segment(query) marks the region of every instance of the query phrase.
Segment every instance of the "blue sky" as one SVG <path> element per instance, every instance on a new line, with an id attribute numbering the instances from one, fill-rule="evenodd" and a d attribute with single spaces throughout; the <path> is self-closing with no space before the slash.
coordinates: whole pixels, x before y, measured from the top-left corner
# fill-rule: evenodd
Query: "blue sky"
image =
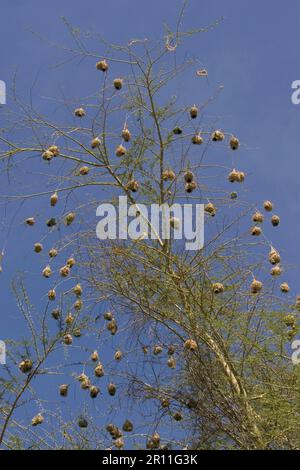
<path id="1" fill-rule="evenodd" d="M 300 161 L 300 107 L 291 103 L 291 82 L 300 78 L 298 38 L 300 27 L 300 3 L 294 0 L 288 2 L 263 2 L 256 0 L 239 2 L 235 0 L 191 0 L 184 21 L 185 29 L 207 26 L 223 15 L 224 20 L 219 26 L 189 42 L 188 50 L 191 56 L 198 57 L 201 63 L 209 71 L 209 92 L 224 84 L 224 90 L 208 111 L 220 117 L 229 129 L 238 135 L 243 143 L 240 159 L 241 167 L 248 175 L 248 184 L 252 189 L 251 200 L 259 202 L 268 199 L 273 201 L 282 221 L 280 229 L 274 233 L 273 243 L 280 246 L 280 250 L 285 260 L 292 268 L 287 278 L 295 293 L 300 293 L 299 278 L 300 253 L 298 241 L 300 232 L 299 187 Z M 47 112 L 48 100 L 39 100 L 40 96 L 55 96 L 62 91 L 70 96 L 81 96 L 83 85 L 89 94 L 94 88 L 95 80 L 94 76 L 89 77 L 82 68 L 60 68 L 53 70 L 52 66 L 60 61 L 64 54 L 40 39 L 39 35 L 51 42 L 67 43 L 69 39 L 60 17 L 65 17 L 74 25 L 85 31 L 100 32 L 102 36 L 115 43 L 123 43 L 132 38 L 159 38 L 163 32 L 162 23 L 175 24 L 182 2 L 177 0 L 152 1 L 122 0 L 107 1 L 91 0 L 53 0 L 47 3 L 36 0 L 1 0 L 0 51 L 0 79 L 6 82 L 8 90 L 7 106 L 9 106 L 12 77 L 17 72 L 18 94 L 28 100 L 30 86 L 36 81 L 34 92 L 43 112 Z M 2 300 L 0 338 L 16 336 L 18 322 L 15 301 L 9 287 L 12 275 L 22 268 L 25 259 L 24 248 L 29 241 L 17 231 L 10 234 L 6 247 L 7 255 L 0 284 L 0 296 Z M 191 83 L 185 82 L 180 85 L 183 100 L 190 102 L 190 85 L 194 83 L 191 77 Z M 0 247 L 7 237 L 7 227 L 1 224 Z M 3 107 L 0 111 L 0 127 L 5 125 Z"/>

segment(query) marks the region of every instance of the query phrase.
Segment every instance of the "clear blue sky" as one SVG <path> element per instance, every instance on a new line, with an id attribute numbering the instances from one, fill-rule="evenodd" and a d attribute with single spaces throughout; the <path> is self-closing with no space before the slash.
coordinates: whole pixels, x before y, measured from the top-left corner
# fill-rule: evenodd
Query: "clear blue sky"
<path id="1" fill-rule="evenodd" d="M 225 0 L 191 0 L 184 21 L 185 29 L 206 26 L 224 15 L 224 22 L 210 32 L 197 36 L 190 44 L 189 51 L 192 56 L 198 57 L 209 72 L 209 87 L 211 91 L 220 84 L 224 84 L 224 91 L 212 105 L 211 112 L 220 115 L 228 128 L 237 134 L 245 145 L 241 155 L 241 167 L 248 173 L 248 185 L 254 190 L 250 198 L 259 202 L 265 199 L 275 200 L 277 214 L 281 215 L 282 224 L 271 242 L 279 246 L 286 263 L 292 266 L 288 279 L 295 293 L 300 292 L 299 270 L 300 264 L 299 238 L 300 234 L 299 184 L 300 170 L 300 106 L 291 104 L 291 82 L 300 78 L 300 54 L 298 44 L 300 25 L 300 1 L 275 2 Z M 96 31 L 112 42 L 121 43 L 133 38 L 157 38 L 161 36 L 163 22 L 174 26 L 182 0 L 116 0 L 112 1 L 86 0 L 53 0 L 47 3 L 36 0 L 1 0 L 0 51 L 0 79 L 4 80 L 10 89 L 13 73 L 18 72 L 18 93 L 24 98 L 28 98 L 29 90 L 36 78 L 35 95 L 56 96 L 59 90 L 63 90 L 70 96 L 81 96 L 83 83 L 86 87 L 87 94 L 94 90 L 94 78 L 86 77 L 86 71 L 78 67 L 75 77 L 67 69 L 58 69 L 57 75 L 48 69 L 62 57 L 61 53 L 40 40 L 37 35 L 41 35 L 50 41 L 63 43 L 68 40 L 61 18 L 65 15 L 73 25 L 83 30 Z M 15 336 L 18 316 L 9 286 L 12 275 L 21 267 L 27 241 L 17 232 L 13 232 L 8 242 L 6 258 L 0 284 L 1 311 L 0 326 L 0 338 Z M 190 91 L 187 83 L 182 86 L 182 99 L 190 103 Z M 7 235 L 7 228 L 0 232 L 0 248 Z M 2 112 L 0 108 L 0 127 L 5 124 Z M 47 112 L 47 102 L 44 102 L 42 111 Z"/>

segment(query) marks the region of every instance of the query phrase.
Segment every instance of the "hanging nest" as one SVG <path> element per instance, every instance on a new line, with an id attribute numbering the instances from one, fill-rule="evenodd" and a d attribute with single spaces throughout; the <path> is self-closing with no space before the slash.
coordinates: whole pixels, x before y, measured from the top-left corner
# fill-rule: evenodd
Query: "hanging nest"
<path id="1" fill-rule="evenodd" d="M 274 227 L 278 226 L 280 223 L 280 217 L 276 215 L 273 215 L 271 219 L 271 222 Z"/>
<path id="2" fill-rule="evenodd" d="M 97 351 L 95 349 L 91 354 L 90 358 L 93 362 L 97 362 L 99 360 L 99 356 Z"/>
<path id="3" fill-rule="evenodd" d="M 81 299 L 78 299 L 78 301 L 77 299 L 73 305 L 73 307 L 76 311 L 80 311 L 82 309 L 83 305 L 83 303 Z"/>
<path id="4" fill-rule="evenodd" d="M 184 173 L 184 179 L 186 183 L 191 183 L 194 179 L 194 173 L 193 175 L 192 171 L 188 170 Z"/>
<path id="5" fill-rule="evenodd" d="M 280 266 L 277 265 L 275 266 L 271 269 L 270 274 L 273 276 L 280 276 L 282 272 L 282 270 Z"/>
<path id="6" fill-rule="evenodd" d="M 115 319 L 112 320 L 107 323 L 107 330 L 110 331 L 111 335 L 115 335 L 116 334 L 118 329 L 117 324 Z"/>
<path id="7" fill-rule="evenodd" d="M 245 173 L 241 171 L 236 171 L 238 170 L 234 169 L 229 173 L 228 178 L 228 180 L 232 183 L 236 182 L 241 183 L 245 180 Z"/>
<path id="8" fill-rule="evenodd" d="M 281 284 L 280 287 L 281 292 L 286 293 L 288 293 L 290 290 L 290 288 L 287 282 L 285 282 Z"/>
<path id="9" fill-rule="evenodd" d="M 56 291 L 53 289 L 52 289 L 48 291 L 48 298 L 50 301 L 54 301 L 56 297 Z"/>
<path id="10" fill-rule="evenodd" d="M 177 135 L 181 135 L 183 131 L 182 130 L 180 127 L 176 126 L 173 130 L 173 134 Z"/>
<path id="11" fill-rule="evenodd" d="M 271 201 L 267 200 L 266 200 L 263 205 L 264 209 L 269 212 L 271 212 L 273 209 L 273 205 Z"/>
<path id="12" fill-rule="evenodd" d="M 49 265 L 47 266 L 43 269 L 42 274 L 45 278 L 49 278 L 52 274 L 52 271 L 50 266 Z"/>
<path id="13" fill-rule="evenodd" d="M 251 291 L 252 294 L 256 294 L 260 292 L 261 291 L 263 286 L 262 282 L 258 281 L 259 280 L 254 279 L 252 282 L 250 287 Z"/>
<path id="14" fill-rule="evenodd" d="M 185 187 L 185 191 L 190 194 L 191 193 L 197 188 L 197 183 L 194 181 L 189 182 L 191 183 L 186 183 Z"/>
<path id="15" fill-rule="evenodd" d="M 147 449 L 152 449 L 150 450 L 157 449 L 158 449 L 160 445 L 160 436 L 156 431 L 148 440 L 146 444 Z"/>
<path id="16" fill-rule="evenodd" d="M 118 449 L 122 449 L 124 446 L 124 442 L 123 438 L 117 438 L 114 443 L 115 447 Z"/>
<path id="17" fill-rule="evenodd" d="M 18 366 L 20 370 L 22 373 L 26 373 L 30 372 L 33 366 L 33 364 L 31 360 L 29 359 L 25 359 L 20 362 Z"/>
<path id="18" fill-rule="evenodd" d="M 68 394 L 69 385 L 65 384 L 61 384 L 63 385 L 60 385 L 59 390 L 60 396 L 66 397 Z"/>
<path id="19" fill-rule="evenodd" d="M 96 386 L 91 386 L 90 389 L 90 397 L 92 398 L 96 398 L 98 395 L 100 391 L 100 389 Z"/>
<path id="20" fill-rule="evenodd" d="M 167 362 L 167 366 L 172 369 L 174 369 L 176 366 L 176 359 L 174 357 L 170 357 Z"/>
<path id="21" fill-rule="evenodd" d="M 74 114 L 76 117 L 80 117 L 81 118 L 85 116 L 86 115 L 86 111 L 81 107 L 79 108 L 78 108 L 74 110 Z"/>
<path id="22" fill-rule="evenodd" d="M 33 217 L 29 217 L 31 218 L 27 218 L 25 221 L 26 225 L 29 226 L 33 226 L 35 223 L 35 218 Z"/>
<path id="23" fill-rule="evenodd" d="M 36 253 L 40 253 L 43 249 L 43 245 L 40 243 L 35 243 L 34 246 L 34 250 Z"/>
<path id="24" fill-rule="evenodd" d="M 258 211 L 256 211 L 254 215 L 252 217 L 253 222 L 258 223 L 263 223 L 264 219 L 264 217 L 262 213 Z"/>
<path id="25" fill-rule="evenodd" d="M 122 359 L 123 355 L 123 353 L 119 350 L 117 351 L 116 352 L 114 356 L 114 358 L 116 361 L 120 361 Z"/>
<path id="26" fill-rule="evenodd" d="M 73 338 L 71 334 L 66 334 L 63 338 L 63 343 L 66 345 L 71 345 L 73 341 Z"/>
<path id="27" fill-rule="evenodd" d="M 52 310 L 51 314 L 54 319 L 57 320 L 60 318 L 61 314 L 60 315 L 60 311 L 57 307 L 56 309 Z"/>
<path id="28" fill-rule="evenodd" d="M 80 284 L 76 284 L 73 289 L 73 293 L 78 297 L 80 297 L 82 295 L 83 291 L 82 286 Z"/>
<path id="29" fill-rule="evenodd" d="M 49 250 L 48 254 L 50 258 L 52 258 L 56 257 L 58 253 L 56 249 L 53 248 Z"/>
<path id="30" fill-rule="evenodd" d="M 75 218 L 75 213 L 73 212 L 71 212 L 67 214 L 65 218 L 65 223 L 68 227 L 73 222 Z"/>
<path id="31" fill-rule="evenodd" d="M 203 143 L 203 139 L 201 135 L 199 134 L 197 134 L 193 136 L 192 139 L 192 143 L 195 145 L 201 145 Z"/>
<path id="32" fill-rule="evenodd" d="M 219 141 L 223 141 L 225 137 L 224 133 L 223 132 L 219 130 L 215 130 L 212 134 L 211 139 L 215 142 Z"/>
<path id="33" fill-rule="evenodd" d="M 57 203 L 58 201 L 58 194 L 59 193 L 55 192 L 50 196 L 50 204 L 53 208 Z"/>
<path id="34" fill-rule="evenodd" d="M 173 417 L 175 421 L 181 421 L 183 418 L 183 416 L 181 412 L 177 412 L 173 414 Z"/>
<path id="35" fill-rule="evenodd" d="M 59 147 L 55 145 L 51 145 L 47 150 L 47 151 L 52 153 L 52 156 L 56 157 L 57 156 L 58 156 L 60 152 Z M 45 159 L 47 159 L 46 157 Z"/>
<path id="36" fill-rule="evenodd" d="M 195 105 L 191 107 L 189 111 L 190 117 L 193 119 L 197 118 L 198 114 L 198 109 Z"/>
<path id="37" fill-rule="evenodd" d="M 113 319 L 113 315 L 112 312 L 105 312 L 103 316 L 105 320 L 110 321 Z"/>
<path id="38" fill-rule="evenodd" d="M 85 166 L 82 166 L 81 168 L 80 166 L 79 173 L 81 176 L 89 175 L 88 174 L 90 170 L 89 167 Z"/>
<path id="39" fill-rule="evenodd" d="M 70 273 L 70 269 L 67 265 L 60 268 L 60 273 L 61 277 L 67 277 Z"/>
<path id="40" fill-rule="evenodd" d="M 46 223 L 47 227 L 51 228 L 52 227 L 56 226 L 57 223 L 55 218 L 51 218 L 47 220 Z"/>
<path id="41" fill-rule="evenodd" d="M 195 340 L 191 339 L 189 339 L 185 341 L 184 345 L 184 349 L 190 351 L 195 352 L 193 351 L 197 350 L 198 346 Z"/>
<path id="42" fill-rule="evenodd" d="M 170 356 L 174 354 L 175 354 L 176 350 L 175 346 L 173 345 L 169 345 L 168 350 L 168 355 L 170 355 Z"/>
<path id="43" fill-rule="evenodd" d="M 69 312 L 66 317 L 65 320 L 66 325 L 70 326 L 71 325 L 72 325 L 74 321 L 74 317 L 71 312 Z"/>
<path id="44" fill-rule="evenodd" d="M 74 337 L 78 338 L 82 336 L 82 334 L 80 328 L 76 328 L 73 333 L 74 335 Z"/>
<path id="45" fill-rule="evenodd" d="M 43 160 L 48 161 L 48 162 L 51 161 L 54 156 L 54 155 L 50 150 L 46 150 L 46 151 L 42 153 L 42 156 Z"/>
<path id="46" fill-rule="evenodd" d="M 215 294 L 219 294 L 223 293 L 225 289 L 223 284 L 221 283 L 214 283 L 212 287 L 213 289 L 213 293 Z"/>
<path id="47" fill-rule="evenodd" d="M 128 128 L 126 127 L 124 127 L 122 131 L 122 137 L 125 142 L 129 142 L 131 138 L 131 134 Z"/>
<path id="48" fill-rule="evenodd" d="M 210 202 L 206 204 L 204 208 L 205 213 L 209 214 L 211 216 L 215 216 L 217 211 L 216 207 L 214 206 L 215 205 L 214 204 L 210 203 Z"/>
<path id="49" fill-rule="evenodd" d="M 122 433 L 117 426 L 111 423 L 109 423 L 106 427 L 107 432 L 110 434 L 113 439 L 116 439 L 122 437 Z"/>
<path id="50" fill-rule="evenodd" d="M 81 383 L 85 381 L 88 381 L 89 380 L 88 376 L 84 373 L 81 373 L 77 378 L 77 380 Z"/>
<path id="51" fill-rule="evenodd" d="M 94 370 L 94 374 L 95 376 L 100 378 L 104 376 L 104 369 L 103 365 L 99 362 L 97 366 L 96 366 Z"/>
<path id="52" fill-rule="evenodd" d="M 98 70 L 102 70 L 100 71 L 105 72 L 107 71 L 109 67 L 105 59 L 104 60 L 98 61 L 96 64 L 97 71 Z"/>
<path id="53" fill-rule="evenodd" d="M 133 179 L 127 183 L 126 188 L 126 189 L 131 191 L 133 192 L 137 192 L 139 188 L 139 183 L 135 180 Z"/>
<path id="54" fill-rule="evenodd" d="M 125 156 L 126 152 L 126 148 L 122 145 L 119 145 L 116 149 L 115 153 L 117 157 L 121 157 Z"/>
<path id="55" fill-rule="evenodd" d="M 161 406 L 164 408 L 168 408 L 170 405 L 170 400 L 167 398 L 163 398 L 161 401 Z"/>
<path id="56" fill-rule="evenodd" d="M 260 236 L 262 232 L 261 228 L 259 226 L 255 226 L 251 228 L 251 235 L 254 236 Z"/>
<path id="57" fill-rule="evenodd" d="M 163 180 L 165 181 L 169 180 L 172 181 L 174 180 L 176 176 L 173 170 L 169 169 L 167 169 L 163 171 L 162 176 Z"/>
<path id="58" fill-rule="evenodd" d="M 127 419 L 126 419 L 122 427 L 123 431 L 128 432 L 132 432 L 133 430 L 133 423 Z"/>
<path id="59" fill-rule="evenodd" d="M 277 264 L 279 264 L 281 259 L 280 256 L 280 254 L 272 247 L 270 252 L 269 255 L 269 262 L 274 265 Z"/>
<path id="60" fill-rule="evenodd" d="M 41 413 L 38 414 L 32 418 L 31 423 L 32 426 L 36 426 L 42 424 L 44 420 L 44 419 Z"/>
<path id="61" fill-rule="evenodd" d="M 93 138 L 90 145 L 91 145 L 91 148 L 94 149 L 100 147 L 101 144 L 101 140 L 97 137 L 95 138 Z"/>
<path id="62" fill-rule="evenodd" d="M 120 90 L 122 87 L 123 83 L 123 79 L 119 78 L 115 78 L 117 79 L 114 79 L 113 83 L 114 87 L 116 90 Z"/>
<path id="63" fill-rule="evenodd" d="M 115 384 L 111 383 L 109 384 L 108 384 L 107 388 L 109 395 L 114 396 L 116 393 L 117 388 Z"/>
<path id="64" fill-rule="evenodd" d="M 79 417 L 78 422 L 78 426 L 81 428 L 86 428 L 88 427 L 88 423 L 87 419 L 83 417 Z"/>
<path id="65" fill-rule="evenodd" d="M 232 193 L 231 191 L 230 198 L 234 200 L 235 199 L 237 199 L 238 195 L 238 193 L 234 191 Z"/>
<path id="66" fill-rule="evenodd" d="M 160 355 L 158 354 L 162 353 L 163 349 L 162 346 L 158 345 L 157 345 L 155 346 L 154 346 L 153 350 L 153 354 L 156 355 Z"/>
<path id="67" fill-rule="evenodd" d="M 230 143 L 230 146 L 232 150 L 237 150 L 239 147 L 240 143 L 238 138 L 234 136 L 232 136 L 229 143 Z"/>
<path id="68" fill-rule="evenodd" d="M 71 257 L 67 260 L 66 265 L 70 268 L 72 268 L 76 263 L 75 259 L 72 257 Z"/>

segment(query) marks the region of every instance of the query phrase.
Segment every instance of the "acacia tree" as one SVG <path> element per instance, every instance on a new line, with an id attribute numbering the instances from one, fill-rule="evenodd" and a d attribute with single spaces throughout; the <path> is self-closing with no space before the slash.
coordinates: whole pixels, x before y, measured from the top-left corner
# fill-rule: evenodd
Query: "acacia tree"
<path id="1" fill-rule="evenodd" d="M 21 202 L 23 209 L 14 217 L 19 221 L 25 214 L 29 235 L 42 283 L 29 273 L 13 281 L 13 288 L 29 334 L 21 341 L 8 343 L 8 363 L 1 370 L 0 442 L 3 448 L 124 448 L 257 449 L 299 449 L 299 372 L 292 364 L 287 347 L 297 333 L 297 305 L 290 298 L 288 284 L 281 278 L 283 267 L 279 247 L 273 247 L 267 239 L 280 222 L 270 201 L 247 203 L 243 188 L 248 178 L 240 167 L 245 146 L 225 125 L 207 120 L 205 110 L 218 93 L 198 104 L 192 91 L 190 103 L 184 103 L 173 92 L 189 73 L 196 74 L 201 86 L 205 86 L 207 71 L 195 60 L 182 60 L 183 39 L 210 30 L 181 31 L 181 14 L 176 32 L 167 31 L 161 43 L 135 40 L 123 46 L 101 43 L 101 54 L 92 52 L 84 41 L 85 36 L 69 26 L 75 46 L 63 49 L 73 58 L 87 59 L 79 63 L 90 73 L 98 73 L 102 84 L 93 97 L 67 105 L 59 123 L 43 115 L 15 95 L 18 126 L 13 126 L 14 114 L 9 115 L 7 132 L 0 137 L 3 173 L 13 175 L 10 197 L 4 199 L 8 207 Z M 205 243 L 202 249 L 187 251 L 184 243 L 174 239 L 177 221 L 175 217 L 169 219 L 171 238 L 158 235 L 151 240 L 141 236 L 134 239 L 97 241 L 95 211 L 100 202 L 116 202 L 119 195 L 125 195 L 136 211 L 136 220 L 153 231 L 153 225 L 140 209 L 151 204 L 200 203 L 205 205 Z M 41 288 L 43 293 L 36 310 L 31 299 Z M 263 230 L 265 218 L 270 218 L 271 224 Z"/>

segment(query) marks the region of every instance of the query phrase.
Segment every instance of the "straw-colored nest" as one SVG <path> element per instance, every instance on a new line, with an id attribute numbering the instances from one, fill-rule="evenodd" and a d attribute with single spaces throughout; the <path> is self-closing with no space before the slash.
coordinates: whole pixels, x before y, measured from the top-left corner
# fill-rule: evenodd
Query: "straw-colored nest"
<path id="1" fill-rule="evenodd" d="M 276 215 L 273 215 L 271 219 L 271 222 L 274 227 L 278 226 L 280 223 L 280 217 Z"/>
<path id="2" fill-rule="evenodd" d="M 288 293 L 290 290 L 290 288 L 287 282 L 285 282 L 281 284 L 280 287 L 281 292 L 286 293 Z"/>
<path id="3" fill-rule="evenodd" d="M 94 371 L 94 375 L 99 378 L 103 377 L 104 375 L 104 368 L 102 364 L 101 363 L 97 363 L 99 364 L 95 367 Z"/>
<path id="4" fill-rule="evenodd" d="M 260 292 L 261 291 L 263 286 L 262 282 L 255 279 L 254 279 L 251 284 L 250 289 L 252 294 L 256 294 Z"/>
<path id="5" fill-rule="evenodd" d="M 104 60 L 98 61 L 96 64 L 97 71 L 98 70 L 102 70 L 100 71 L 105 72 L 107 71 L 109 67 L 105 59 Z"/>
<path id="6" fill-rule="evenodd" d="M 212 287 L 213 291 L 213 293 L 217 295 L 218 294 L 219 294 L 223 293 L 225 289 L 223 284 L 218 282 L 216 283 L 214 283 Z"/>
<path id="7" fill-rule="evenodd" d="M 125 142 L 129 142 L 131 138 L 131 134 L 128 128 L 126 127 L 124 127 L 122 131 L 122 137 Z"/>
<path id="8" fill-rule="evenodd" d="M 232 150 L 237 150 L 239 147 L 240 143 L 238 138 L 234 136 L 232 136 L 229 143 L 230 143 L 230 146 Z"/>
<path id="9" fill-rule="evenodd" d="M 198 114 L 198 108 L 194 105 L 190 108 L 189 113 L 191 118 L 193 119 L 197 118 Z"/>
<path id="10" fill-rule="evenodd" d="M 216 130 L 212 133 L 211 140 L 215 142 L 219 141 L 223 141 L 225 137 L 224 133 L 220 130 Z"/>
<path id="11" fill-rule="evenodd" d="M 189 182 L 191 183 L 186 183 L 185 186 L 185 191 L 189 194 L 193 192 L 197 187 L 197 183 L 194 181 Z"/>
<path id="12" fill-rule="evenodd" d="M 116 90 L 120 90 L 122 88 L 123 84 L 123 79 L 119 78 L 115 78 L 117 79 L 114 79 L 113 83 L 114 87 Z"/>
<path id="13" fill-rule="evenodd" d="M 34 246 L 34 250 L 36 253 L 40 253 L 43 249 L 43 245 L 40 243 L 35 243 Z"/>
<path id="14" fill-rule="evenodd" d="M 63 338 L 63 343 L 66 345 L 71 345 L 73 341 L 72 335 L 70 334 L 66 334 Z"/>
<path id="15" fill-rule="evenodd" d="M 31 371 L 33 366 L 33 364 L 31 360 L 27 358 L 27 359 L 22 360 L 19 364 L 19 368 L 22 373 L 27 373 Z"/>
<path id="16" fill-rule="evenodd" d="M 192 143 L 195 145 L 201 145 L 203 143 L 203 139 L 201 135 L 199 134 L 197 134 L 193 136 L 192 139 Z"/>
<path id="17" fill-rule="evenodd" d="M 78 108 L 74 110 L 74 114 L 76 117 L 80 117 L 81 118 L 85 116 L 86 115 L 86 111 L 81 107 L 79 108 Z"/>
<path id="18" fill-rule="evenodd" d="M 42 414 L 38 413 L 40 414 L 38 414 L 32 418 L 31 423 L 32 427 L 33 426 L 41 425 L 43 423 L 44 419 L 42 415 Z"/>
<path id="19" fill-rule="evenodd" d="M 61 396 L 66 397 L 68 394 L 69 385 L 67 384 L 61 384 L 59 388 L 59 392 Z"/>
<path id="20" fill-rule="evenodd" d="M 101 144 L 101 140 L 97 137 L 96 137 L 92 139 L 91 144 L 90 144 L 92 149 L 96 149 L 94 148 L 100 147 Z"/>
<path id="21" fill-rule="evenodd" d="M 50 196 L 50 204 L 53 208 L 57 203 L 58 201 L 58 194 L 59 193 L 55 192 Z"/>
<path id="22" fill-rule="evenodd" d="M 126 152 L 126 148 L 122 145 L 119 145 L 116 149 L 115 153 L 117 157 L 121 157 L 125 156 Z"/>
<path id="23" fill-rule="evenodd" d="M 195 351 L 198 347 L 198 346 L 195 340 L 191 339 L 189 339 L 185 341 L 184 345 L 184 349 L 190 351 Z"/>

